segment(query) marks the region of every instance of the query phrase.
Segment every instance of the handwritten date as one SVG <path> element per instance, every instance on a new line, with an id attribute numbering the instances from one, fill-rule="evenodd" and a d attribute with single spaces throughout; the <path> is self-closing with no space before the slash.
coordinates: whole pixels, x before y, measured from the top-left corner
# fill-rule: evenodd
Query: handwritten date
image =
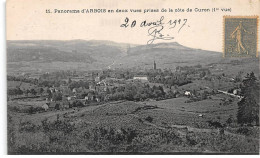
<path id="1" fill-rule="evenodd" d="M 178 19 L 170 20 L 168 21 L 164 19 L 164 16 L 160 16 L 162 17 L 158 20 L 154 21 L 150 21 L 145 20 L 140 23 L 139 27 L 146 28 L 148 28 L 148 36 L 152 38 L 147 41 L 147 44 L 154 44 L 152 43 L 156 40 L 170 40 L 174 39 L 173 35 L 171 30 L 178 29 L 178 33 L 185 27 L 183 26 L 188 26 L 189 28 L 189 25 L 187 25 L 187 19 Z M 124 23 L 120 25 L 120 27 L 127 28 L 132 28 L 137 27 L 137 22 L 136 20 L 130 21 L 128 17 L 126 17 Z"/>

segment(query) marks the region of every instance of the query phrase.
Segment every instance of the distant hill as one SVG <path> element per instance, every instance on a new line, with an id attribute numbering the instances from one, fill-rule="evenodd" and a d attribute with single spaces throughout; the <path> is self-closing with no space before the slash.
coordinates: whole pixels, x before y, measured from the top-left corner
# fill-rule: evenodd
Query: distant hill
<path id="1" fill-rule="evenodd" d="M 36 61 L 47 62 L 52 61 L 75 62 L 82 62 L 91 63 L 97 61 L 95 58 L 103 58 L 101 57 L 113 58 L 116 56 L 120 55 L 124 48 L 116 45 L 112 43 L 92 41 L 75 40 L 71 41 L 7 41 L 7 58 L 8 62 L 25 61 Z"/>
<path id="2" fill-rule="evenodd" d="M 174 42 L 172 43 L 163 43 L 148 45 L 143 45 L 134 47 L 129 49 L 126 56 L 125 56 L 120 59 L 120 63 L 121 65 L 125 64 L 128 67 L 132 65 L 138 65 L 142 67 L 146 67 L 148 68 L 152 66 L 154 59 L 158 65 L 158 67 L 163 68 L 174 68 L 177 66 L 187 65 L 204 64 L 208 64 L 210 63 L 219 61 L 221 58 L 222 54 L 218 52 L 208 51 L 198 49 L 194 49 L 183 46 L 178 43 Z"/>
<path id="3" fill-rule="evenodd" d="M 155 60 L 158 68 L 164 69 L 165 68 L 175 69 L 176 66 L 189 66 L 198 64 L 205 65 L 213 63 L 228 63 L 234 59 L 222 58 L 222 53 L 218 52 L 190 48 L 183 46 L 176 42 L 168 43 L 161 43 L 149 45 L 135 45 L 123 43 L 119 43 L 108 41 L 90 40 L 92 41 L 80 40 L 63 41 L 47 40 L 40 40 L 38 41 L 7 41 L 7 52 L 8 72 L 17 72 L 52 71 L 72 69 L 73 70 L 88 70 L 110 68 L 130 68 L 134 67 L 139 68 L 152 68 L 153 62 Z M 252 59 L 248 59 L 246 63 L 250 63 Z M 242 60 L 241 58 L 236 60 Z"/>

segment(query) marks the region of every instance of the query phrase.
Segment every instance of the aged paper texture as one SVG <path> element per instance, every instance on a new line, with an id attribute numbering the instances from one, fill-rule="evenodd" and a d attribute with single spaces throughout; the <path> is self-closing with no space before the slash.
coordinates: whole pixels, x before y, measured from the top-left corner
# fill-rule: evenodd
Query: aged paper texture
<path id="1" fill-rule="evenodd" d="M 250 154 L 259 155 L 259 150 L 259 42 L 259 0 L 231 0 L 227 1 L 217 0 L 126 0 L 122 1 L 116 0 L 6 0 L 7 94 L 7 141 L 8 154 L 154 154 Z"/>

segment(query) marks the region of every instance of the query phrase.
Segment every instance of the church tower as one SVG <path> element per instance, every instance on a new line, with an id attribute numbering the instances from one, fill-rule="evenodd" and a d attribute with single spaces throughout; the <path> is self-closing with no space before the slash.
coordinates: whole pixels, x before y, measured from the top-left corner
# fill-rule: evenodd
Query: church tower
<path id="1" fill-rule="evenodd" d="M 154 70 L 156 70 L 156 63 L 154 59 Z"/>

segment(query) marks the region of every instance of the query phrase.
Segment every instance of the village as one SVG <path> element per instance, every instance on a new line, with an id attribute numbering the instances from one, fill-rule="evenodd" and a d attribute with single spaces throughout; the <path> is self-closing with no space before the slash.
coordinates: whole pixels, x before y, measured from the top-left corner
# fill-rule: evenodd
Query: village
<path id="1" fill-rule="evenodd" d="M 38 105 L 35 112 L 39 111 L 64 110 L 76 107 L 83 107 L 100 104 L 111 101 L 124 100 L 134 101 L 155 100 L 160 100 L 180 97 L 185 96 L 190 98 L 190 102 L 206 99 L 212 94 L 221 93 L 242 99 L 239 95 L 240 89 L 238 88 L 238 84 L 241 80 L 241 74 L 232 78 L 224 75 L 226 74 L 217 75 L 211 74 L 212 65 L 205 68 L 200 65 L 192 67 L 187 66 L 183 67 L 178 66 L 174 71 L 166 69 L 164 70 L 158 69 L 155 60 L 152 68 L 143 70 L 129 69 L 128 70 L 120 69 L 111 70 L 111 69 L 82 72 L 71 71 L 63 72 L 65 71 L 40 74 L 20 74 L 17 76 L 8 76 L 8 81 L 12 82 L 13 88 L 8 88 L 8 100 L 22 100 L 28 98 L 40 98 L 41 107 Z M 220 71 L 216 67 L 215 71 Z M 215 85 L 217 81 L 219 85 Z M 192 85 L 192 87 L 186 86 L 188 85 Z M 22 86 L 25 85 L 32 85 L 30 86 Z"/>

